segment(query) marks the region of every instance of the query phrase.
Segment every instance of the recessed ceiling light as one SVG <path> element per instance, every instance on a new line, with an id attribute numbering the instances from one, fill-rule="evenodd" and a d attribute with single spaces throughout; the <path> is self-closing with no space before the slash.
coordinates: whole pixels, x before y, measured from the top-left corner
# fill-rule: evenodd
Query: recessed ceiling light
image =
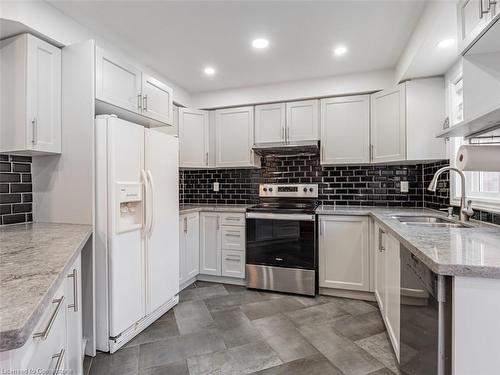
<path id="1" fill-rule="evenodd" d="M 453 46 L 455 43 L 455 39 L 449 38 L 450 39 L 445 39 L 438 42 L 437 45 L 440 48 L 447 48 Z"/>
<path id="2" fill-rule="evenodd" d="M 347 52 L 347 48 L 344 46 L 337 46 L 334 50 L 334 54 L 337 56 L 341 56 L 345 54 Z"/>
<path id="3" fill-rule="evenodd" d="M 263 49 L 268 47 L 269 46 L 269 42 L 267 39 L 259 38 L 252 41 L 252 46 L 257 49 Z"/>
<path id="4" fill-rule="evenodd" d="M 214 68 L 212 67 L 205 67 L 204 69 L 204 73 L 209 76 L 213 76 L 215 73 L 216 72 Z"/>

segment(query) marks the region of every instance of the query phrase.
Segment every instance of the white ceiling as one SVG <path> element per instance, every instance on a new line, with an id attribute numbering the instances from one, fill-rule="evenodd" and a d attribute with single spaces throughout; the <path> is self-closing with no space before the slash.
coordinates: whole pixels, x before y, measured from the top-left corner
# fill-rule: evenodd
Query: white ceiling
<path id="1" fill-rule="evenodd" d="M 358 72 L 395 67 L 402 52 L 421 14 L 425 0 L 307 1 L 69 1 L 48 0 L 53 6 L 153 69 L 164 75 L 191 93 Z M 251 41 L 257 37 L 267 37 L 270 41 L 270 47 L 263 51 L 252 50 Z M 341 58 L 333 57 L 332 50 L 338 44 L 347 45 L 348 53 Z M 213 77 L 206 77 L 202 70 L 207 64 L 216 68 L 217 74 Z"/>

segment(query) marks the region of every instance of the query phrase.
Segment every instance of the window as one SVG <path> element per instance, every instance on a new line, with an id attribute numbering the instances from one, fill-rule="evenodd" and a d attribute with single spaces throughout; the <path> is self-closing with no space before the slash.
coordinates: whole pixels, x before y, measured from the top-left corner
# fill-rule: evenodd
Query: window
<path id="1" fill-rule="evenodd" d="M 472 204 L 474 208 L 491 211 L 500 212 L 500 172 L 465 172 L 466 178 L 466 194 L 467 198 L 472 200 Z M 463 120 L 463 84 L 461 74 L 449 82 L 450 92 L 450 125 L 452 126 Z M 460 205 L 460 183 L 458 174 L 454 173 L 450 177 L 450 200 L 451 204 Z M 456 167 L 456 155 L 459 147 L 463 144 L 469 143 L 461 138 L 451 138 L 450 151 L 450 164 Z"/>

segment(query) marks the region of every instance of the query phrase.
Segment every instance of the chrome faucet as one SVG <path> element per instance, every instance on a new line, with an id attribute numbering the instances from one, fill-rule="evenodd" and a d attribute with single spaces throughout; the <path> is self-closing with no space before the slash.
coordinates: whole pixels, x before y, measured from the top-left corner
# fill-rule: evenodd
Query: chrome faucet
<path id="1" fill-rule="evenodd" d="M 448 166 L 439 169 L 435 174 L 427 189 L 434 192 L 436 191 L 438 179 L 441 174 L 446 171 L 453 171 L 457 172 L 460 176 L 461 180 L 461 189 L 460 212 L 460 221 L 468 221 L 474 213 L 471 207 L 471 200 L 466 201 L 465 190 L 465 176 L 463 172 L 458 169 L 453 167 Z"/>

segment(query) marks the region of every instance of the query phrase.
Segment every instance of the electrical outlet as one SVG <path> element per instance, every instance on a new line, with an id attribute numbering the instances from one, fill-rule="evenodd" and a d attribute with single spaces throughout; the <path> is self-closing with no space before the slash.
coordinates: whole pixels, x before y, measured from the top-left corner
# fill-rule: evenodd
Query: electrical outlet
<path id="1" fill-rule="evenodd" d="M 400 184 L 400 192 L 403 193 L 408 193 L 409 191 L 409 182 L 407 181 L 401 181 Z"/>
<path id="2" fill-rule="evenodd" d="M 213 190 L 214 192 L 218 192 L 219 190 L 219 182 L 214 182 L 213 185 Z"/>

